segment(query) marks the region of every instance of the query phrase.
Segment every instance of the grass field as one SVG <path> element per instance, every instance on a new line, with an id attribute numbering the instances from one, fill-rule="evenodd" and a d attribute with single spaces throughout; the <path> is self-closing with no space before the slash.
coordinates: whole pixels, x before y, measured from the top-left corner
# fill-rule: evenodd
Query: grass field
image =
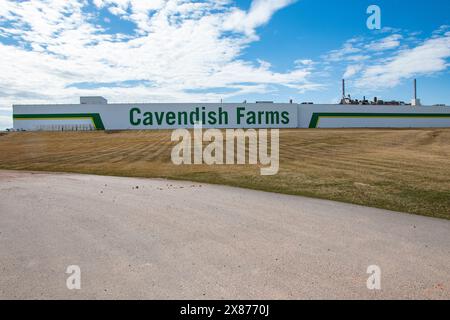
<path id="1" fill-rule="evenodd" d="M 171 131 L 118 132 L 38 133 L 27 132 L 2 134 L 0 138 L 0 169 L 59 171 L 107 175 L 168 178 L 229 185 L 268 191 L 322 198 L 442 218 L 450 219 L 450 129 L 419 129 L 397 130 L 384 129 L 300 130 L 282 130 L 280 136 L 280 173 L 275 176 L 260 176 L 259 168 L 252 166 L 176 166 L 171 163 L 170 156 L 173 144 L 170 140 Z"/>

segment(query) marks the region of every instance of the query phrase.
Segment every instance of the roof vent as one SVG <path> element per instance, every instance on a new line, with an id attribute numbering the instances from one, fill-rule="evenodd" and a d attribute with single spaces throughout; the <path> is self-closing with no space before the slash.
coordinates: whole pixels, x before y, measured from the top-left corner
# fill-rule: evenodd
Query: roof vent
<path id="1" fill-rule="evenodd" d="M 98 96 L 88 96 L 84 97 L 80 97 L 80 104 L 106 104 L 108 103 L 106 99 L 104 97 Z"/>

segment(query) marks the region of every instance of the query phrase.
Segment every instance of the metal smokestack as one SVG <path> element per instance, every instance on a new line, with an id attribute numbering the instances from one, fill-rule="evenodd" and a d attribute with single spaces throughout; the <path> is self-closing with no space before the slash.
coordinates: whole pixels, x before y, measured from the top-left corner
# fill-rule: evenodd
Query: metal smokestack
<path id="1" fill-rule="evenodd" d="M 417 93 L 417 79 L 414 79 L 414 98 L 412 100 L 411 105 L 414 106 L 421 106 L 421 102 L 419 98 L 418 100 Z"/>
<path id="2" fill-rule="evenodd" d="M 346 98 L 345 85 L 345 79 L 342 79 L 342 96 L 344 100 Z"/>
<path id="3" fill-rule="evenodd" d="M 417 100 L 417 79 L 414 79 L 414 99 Z"/>

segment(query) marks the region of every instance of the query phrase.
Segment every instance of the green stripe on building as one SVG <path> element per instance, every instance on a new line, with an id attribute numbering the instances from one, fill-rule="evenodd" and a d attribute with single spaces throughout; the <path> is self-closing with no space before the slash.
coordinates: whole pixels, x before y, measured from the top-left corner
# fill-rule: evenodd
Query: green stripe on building
<path id="1" fill-rule="evenodd" d="M 52 120 L 63 120 L 84 119 L 90 119 L 97 130 L 105 130 L 105 128 L 102 120 L 100 114 L 96 113 L 84 113 L 74 114 L 69 114 L 14 114 L 12 119 L 23 120 L 43 120 L 47 119 Z"/>
<path id="2" fill-rule="evenodd" d="M 313 113 L 309 126 L 309 128 L 317 128 L 321 118 L 450 118 L 450 113 L 446 114 L 430 113 L 423 114 L 425 113 Z"/>

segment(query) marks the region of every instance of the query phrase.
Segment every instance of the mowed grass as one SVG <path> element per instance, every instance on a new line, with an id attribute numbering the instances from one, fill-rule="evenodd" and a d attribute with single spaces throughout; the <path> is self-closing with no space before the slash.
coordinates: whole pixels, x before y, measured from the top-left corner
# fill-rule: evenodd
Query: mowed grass
<path id="1" fill-rule="evenodd" d="M 277 176 L 261 176 L 258 166 L 239 166 L 173 165 L 170 158 L 172 148 L 175 144 L 170 139 L 171 131 L 99 132 L 34 133 L 30 132 L 4 134 L 0 136 L 0 169 L 57 171 L 120 176 L 169 178 L 242 187 L 260 190 L 321 198 L 442 218 L 450 219 L 450 129 L 410 129 L 406 130 L 374 129 L 307 130 L 295 129 L 280 131 L 280 170 Z"/>

